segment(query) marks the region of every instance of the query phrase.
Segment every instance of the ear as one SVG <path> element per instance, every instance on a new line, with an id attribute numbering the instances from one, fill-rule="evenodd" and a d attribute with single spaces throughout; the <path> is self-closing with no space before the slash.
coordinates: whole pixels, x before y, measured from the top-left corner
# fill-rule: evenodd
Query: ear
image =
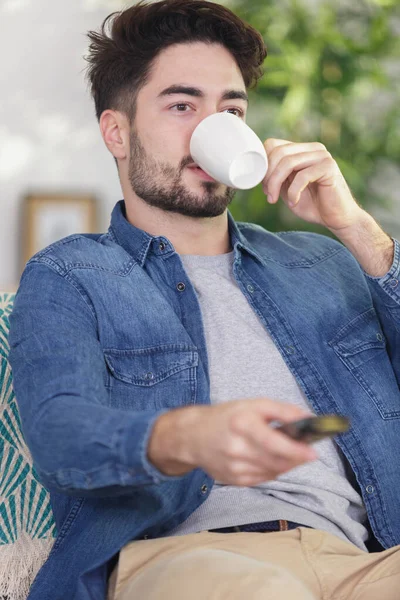
<path id="1" fill-rule="evenodd" d="M 104 141 L 108 149 L 115 158 L 120 159 L 125 159 L 129 154 L 129 125 L 127 117 L 120 112 L 111 110 L 105 110 L 101 115 L 99 124 L 101 133 Z"/>

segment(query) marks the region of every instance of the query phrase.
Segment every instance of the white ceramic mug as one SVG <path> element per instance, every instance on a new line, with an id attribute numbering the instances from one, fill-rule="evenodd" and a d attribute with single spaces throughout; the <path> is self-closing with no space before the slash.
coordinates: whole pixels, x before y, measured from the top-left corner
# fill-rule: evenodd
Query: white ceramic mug
<path id="1" fill-rule="evenodd" d="M 199 167 L 209 175 L 221 183 L 239 189 L 250 189 L 259 184 L 264 178 L 268 169 L 267 155 L 263 144 L 254 131 L 238 117 L 229 113 L 215 113 L 201 121 L 192 134 L 190 145 L 190 152 L 193 159 Z"/>

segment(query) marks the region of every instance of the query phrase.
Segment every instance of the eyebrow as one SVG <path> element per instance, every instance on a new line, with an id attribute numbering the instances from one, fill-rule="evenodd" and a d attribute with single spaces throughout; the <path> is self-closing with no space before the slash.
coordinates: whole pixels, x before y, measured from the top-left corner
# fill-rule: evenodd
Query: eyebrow
<path id="1" fill-rule="evenodd" d="M 158 96 L 159 98 L 176 94 L 183 94 L 195 97 L 204 98 L 206 94 L 199 88 L 190 86 L 180 85 L 172 85 L 162 91 Z M 223 100 L 234 100 L 239 99 L 249 103 L 249 99 L 247 94 L 241 90 L 232 90 L 234 89 L 224 91 L 221 98 Z"/>

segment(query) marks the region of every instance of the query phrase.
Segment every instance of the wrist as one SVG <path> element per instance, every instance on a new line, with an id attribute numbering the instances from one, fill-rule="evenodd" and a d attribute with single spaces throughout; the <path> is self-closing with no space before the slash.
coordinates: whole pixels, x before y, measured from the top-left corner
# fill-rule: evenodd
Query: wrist
<path id="1" fill-rule="evenodd" d="M 382 277 L 387 274 L 392 265 L 394 257 L 394 241 L 389 235 L 385 233 L 372 216 L 365 211 L 361 209 L 358 219 L 353 224 L 342 229 L 336 230 L 331 229 L 332 233 L 344 244 L 357 260 L 365 272 L 373 277 Z"/>
<path id="2" fill-rule="evenodd" d="M 198 420 L 199 407 L 195 406 L 174 409 L 162 414 L 155 422 L 150 438 L 147 450 L 147 456 L 149 461 L 160 471 L 164 474 L 170 476 L 180 476 L 185 474 L 196 467 L 191 449 L 191 444 L 193 444 L 193 429 Z"/>

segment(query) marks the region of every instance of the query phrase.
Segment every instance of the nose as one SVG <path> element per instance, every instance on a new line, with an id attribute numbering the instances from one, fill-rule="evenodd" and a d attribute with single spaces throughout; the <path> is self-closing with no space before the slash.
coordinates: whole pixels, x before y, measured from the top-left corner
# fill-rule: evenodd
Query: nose
<path id="1" fill-rule="evenodd" d="M 202 120 L 203 120 L 208 117 L 218 112 L 219 112 L 218 106 L 211 106 L 209 107 L 204 109 L 198 112 L 197 126 Z"/>
<path id="2" fill-rule="evenodd" d="M 211 107 L 207 109 L 204 109 L 198 112 L 197 117 L 192 125 L 190 132 L 189 139 L 189 143 L 194 131 L 201 122 L 206 118 L 218 112 L 218 108 L 216 107 Z"/>

